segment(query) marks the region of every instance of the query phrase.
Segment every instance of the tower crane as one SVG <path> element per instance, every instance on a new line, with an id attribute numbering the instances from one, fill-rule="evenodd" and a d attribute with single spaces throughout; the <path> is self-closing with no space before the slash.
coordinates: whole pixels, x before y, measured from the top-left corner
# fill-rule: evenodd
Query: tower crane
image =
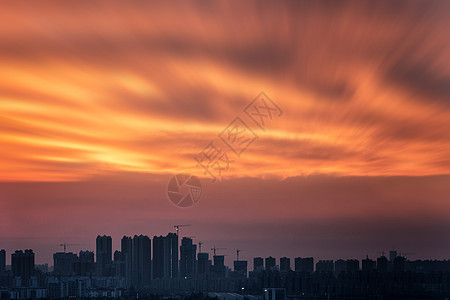
<path id="1" fill-rule="evenodd" d="M 216 250 L 223 250 L 227 248 L 218 248 L 214 246 L 214 247 L 210 249 L 213 250 L 214 256 L 216 256 Z"/>
<path id="2" fill-rule="evenodd" d="M 179 225 L 174 225 L 174 228 L 176 228 L 176 233 L 178 237 L 179 235 L 179 231 L 180 227 L 184 227 L 191 226 L 191 224 L 177 224 Z"/>
<path id="3" fill-rule="evenodd" d="M 65 242 L 63 243 L 62 243 L 58 246 L 63 247 L 64 251 L 65 254 L 66 252 L 67 246 L 72 246 L 79 245 L 81 244 L 70 244 Z"/>

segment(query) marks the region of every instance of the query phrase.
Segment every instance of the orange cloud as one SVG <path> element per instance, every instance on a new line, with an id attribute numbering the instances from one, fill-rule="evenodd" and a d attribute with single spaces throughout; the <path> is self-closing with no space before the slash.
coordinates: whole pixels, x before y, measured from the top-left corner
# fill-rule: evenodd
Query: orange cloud
<path id="1" fill-rule="evenodd" d="M 259 138 L 240 158 L 235 157 L 225 176 L 288 177 L 305 174 L 370 175 L 424 175 L 447 174 L 450 167 L 450 134 L 447 129 L 450 116 L 449 102 L 450 54 L 446 29 L 450 24 L 443 11 L 448 10 L 447 2 L 432 2 L 426 4 L 417 2 L 377 3 L 374 8 L 366 3 L 342 2 L 337 4 L 311 3 L 268 3 L 248 2 L 235 5 L 225 2 L 211 3 L 185 2 L 176 8 L 167 3 L 112 4 L 104 2 L 90 4 L 45 2 L 38 8 L 18 3 L 2 4 L 0 15 L 5 25 L 0 28 L 0 156 L 0 181 L 57 181 L 78 180 L 113 171 L 123 171 L 162 174 L 190 171 L 202 176 L 201 170 L 195 167 L 193 156 L 222 131 L 262 89 L 284 110 L 283 116 L 270 124 L 267 132 L 257 131 Z"/>

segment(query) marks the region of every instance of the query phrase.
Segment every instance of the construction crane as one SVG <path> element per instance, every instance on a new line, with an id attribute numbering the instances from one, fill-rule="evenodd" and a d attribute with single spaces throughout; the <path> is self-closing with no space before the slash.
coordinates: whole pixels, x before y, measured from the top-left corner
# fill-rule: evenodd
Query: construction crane
<path id="1" fill-rule="evenodd" d="M 201 253 L 201 248 L 202 244 L 205 244 L 201 241 L 198 242 L 199 246 L 199 253 Z"/>
<path id="2" fill-rule="evenodd" d="M 63 243 L 62 243 L 58 246 L 63 247 L 64 251 L 65 254 L 66 252 L 67 245 L 68 246 L 72 246 L 79 245 L 81 244 L 70 244 L 65 242 Z"/>
<path id="3" fill-rule="evenodd" d="M 239 254 L 241 250 L 239 249 L 236 250 L 237 257 L 237 261 L 239 261 Z"/>
<path id="4" fill-rule="evenodd" d="M 214 256 L 216 256 L 216 250 L 223 250 L 227 248 L 216 248 L 215 246 L 212 248 L 210 249 L 213 250 Z"/>
<path id="5" fill-rule="evenodd" d="M 178 237 L 179 235 L 179 231 L 180 227 L 184 227 L 191 226 L 191 224 L 177 224 L 179 225 L 174 225 L 174 228 L 176 228 L 176 233 Z"/>

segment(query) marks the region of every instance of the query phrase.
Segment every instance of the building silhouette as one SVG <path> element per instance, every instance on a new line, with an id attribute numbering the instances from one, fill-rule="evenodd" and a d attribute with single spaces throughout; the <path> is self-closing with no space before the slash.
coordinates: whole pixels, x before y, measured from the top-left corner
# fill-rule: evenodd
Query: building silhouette
<path id="1" fill-rule="evenodd" d="M 234 267 L 234 271 L 237 276 L 240 277 L 247 277 L 247 267 L 248 263 L 247 261 L 239 260 L 240 261 L 236 260 L 233 263 Z"/>
<path id="2" fill-rule="evenodd" d="M 207 253 L 198 253 L 197 270 L 198 274 L 204 274 L 208 272 L 210 268 L 211 265 L 211 261 L 209 259 L 209 254 Z"/>
<path id="3" fill-rule="evenodd" d="M 253 260 L 253 271 L 257 271 L 256 272 L 264 270 L 264 261 L 262 257 L 255 257 Z"/>
<path id="4" fill-rule="evenodd" d="M 354 273 L 359 271 L 359 261 L 355 259 L 350 259 L 346 260 L 340 259 L 334 263 L 334 271 L 336 275 L 338 275 L 344 272 L 349 273 Z"/>
<path id="5" fill-rule="evenodd" d="M 53 254 L 54 268 L 54 274 L 60 276 L 65 276 L 74 275 L 75 273 L 75 264 L 78 258 L 77 255 L 71 252 L 67 253 L 63 252 L 58 252 Z"/>
<path id="6" fill-rule="evenodd" d="M 396 250 L 392 250 L 390 251 L 389 252 L 389 260 L 392 264 L 393 263 L 398 254 Z"/>
<path id="7" fill-rule="evenodd" d="M 195 265 L 196 246 L 189 237 L 182 239 L 180 249 L 180 264 L 174 259 L 179 257 L 172 245 L 177 245 L 177 237 L 174 233 L 164 237 L 154 237 L 154 262 L 160 262 L 161 279 L 151 280 L 152 258 L 151 252 L 152 246 L 150 238 L 146 236 L 123 237 L 121 243 L 121 251 L 115 251 L 113 263 L 106 266 L 109 275 L 96 275 L 93 251 L 80 251 L 78 256 L 73 253 L 58 252 L 54 254 L 54 270 L 49 272 L 47 264 L 39 267 L 34 264 L 34 254 L 32 250 L 17 251 L 11 255 L 12 266 L 11 270 L 6 270 L 6 251 L 0 251 L 0 257 L 3 271 L 0 271 L 0 299 L 65 299 L 72 298 L 89 299 L 158 299 L 167 297 L 184 295 L 186 300 L 210 300 L 210 293 L 219 299 L 272 299 L 334 299 L 447 299 L 450 295 L 450 260 L 420 260 L 410 261 L 401 255 L 396 254 L 392 262 L 383 255 L 375 261 L 367 257 L 361 261 L 362 271 L 357 259 L 321 260 L 316 265 L 316 272 L 313 272 L 314 262 L 313 258 L 295 258 L 295 272 L 291 271 L 290 259 L 286 257 L 280 258 L 279 270 L 274 257 L 267 257 L 264 262 L 269 271 L 262 270 L 264 260 L 260 257 L 254 258 L 254 269 L 247 278 L 247 261 L 235 260 L 233 272 L 225 266 L 224 255 L 214 255 L 212 264 L 208 253 L 197 253 L 198 261 Z M 130 257 L 130 284 L 126 283 L 127 272 L 126 265 L 127 257 Z M 170 267 L 175 265 L 180 276 L 171 279 Z M 108 249 L 108 238 L 105 246 L 101 244 L 104 237 L 100 237 L 97 250 Z M 196 296 L 191 292 L 208 294 L 208 297 Z M 155 292 L 156 298 L 150 295 Z"/>
<path id="8" fill-rule="evenodd" d="M 270 256 L 270 257 L 265 258 L 265 269 L 266 271 L 270 271 L 275 269 L 276 263 L 275 258 L 274 258 Z"/>
<path id="9" fill-rule="evenodd" d="M 96 239 L 96 275 L 100 277 L 105 276 L 111 276 L 112 254 L 112 238 L 106 235 L 102 236 L 98 235 Z"/>
<path id="10" fill-rule="evenodd" d="M 384 255 L 378 258 L 377 259 L 377 271 L 381 273 L 387 273 L 389 269 L 389 263 L 387 258 Z"/>
<path id="11" fill-rule="evenodd" d="M 153 241 L 153 278 L 178 278 L 178 236 L 173 233 L 169 233 L 166 237 L 160 236 L 154 236 Z"/>
<path id="12" fill-rule="evenodd" d="M 302 258 L 300 257 L 296 257 L 294 260 L 294 268 L 295 272 L 301 272 L 302 270 Z"/>
<path id="13" fill-rule="evenodd" d="M 350 273 L 354 273 L 359 271 L 360 270 L 359 265 L 359 260 L 355 259 L 348 259 L 346 262 L 346 272 Z"/>
<path id="14" fill-rule="evenodd" d="M 124 278 L 125 278 L 126 274 L 125 261 L 125 255 L 121 251 L 117 250 L 114 252 L 113 267 L 113 274 L 115 277 Z"/>
<path id="15" fill-rule="evenodd" d="M 148 236 L 140 235 L 139 236 L 135 235 L 132 241 L 132 285 L 138 288 L 148 287 L 150 285 L 151 277 L 151 241 Z"/>
<path id="16" fill-rule="evenodd" d="M 121 249 L 122 257 L 124 261 L 125 275 L 125 283 L 128 288 L 132 285 L 132 238 L 130 237 L 124 236 L 121 240 Z"/>
<path id="17" fill-rule="evenodd" d="M 93 276 L 95 272 L 94 252 L 92 251 L 81 251 L 80 250 L 79 255 L 74 264 L 74 270 L 76 275 L 79 276 Z"/>
<path id="18" fill-rule="evenodd" d="M 376 265 L 374 260 L 368 258 L 368 256 L 366 256 L 366 258 L 362 260 L 362 271 L 365 272 L 371 272 L 375 270 L 376 269 L 375 267 Z"/>
<path id="19" fill-rule="evenodd" d="M 341 273 L 346 272 L 347 268 L 347 263 L 346 261 L 342 259 L 339 259 L 335 261 L 334 266 L 334 271 L 336 275 L 340 275 Z"/>
<path id="20" fill-rule="evenodd" d="M 164 278 L 164 265 L 165 261 L 164 252 L 165 254 L 164 247 L 164 243 L 165 237 L 161 236 L 154 236 L 153 239 L 153 249 L 152 270 L 153 270 L 152 277 L 153 279 L 160 278 Z"/>
<path id="21" fill-rule="evenodd" d="M 287 272 L 291 271 L 291 269 L 290 258 L 285 257 L 281 257 L 283 258 L 280 258 L 280 271 L 283 272 Z"/>
<path id="22" fill-rule="evenodd" d="M 327 272 L 325 273 L 332 272 L 330 273 L 334 272 L 334 264 L 333 260 L 319 260 L 316 264 L 316 271 L 319 272 Z"/>
<path id="23" fill-rule="evenodd" d="M 398 273 L 400 272 L 404 272 L 405 270 L 405 268 L 406 258 L 402 256 L 396 256 L 393 262 L 393 271 Z"/>
<path id="24" fill-rule="evenodd" d="M 296 272 L 300 272 L 313 273 L 314 271 L 314 259 L 311 257 L 304 258 L 298 257 L 296 258 L 295 259 L 295 270 Z"/>
<path id="25" fill-rule="evenodd" d="M 169 233 L 166 237 L 164 243 L 164 256 L 166 257 L 165 262 L 166 262 L 164 266 L 165 274 L 167 274 L 168 279 L 169 278 L 178 278 L 178 238 L 177 234 L 173 233 Z"/>
<path id="26" fill-rule="evenodd" d="M 32 249 L 28 249 L 24 251 L 20 250 L 16 250 L 11 256 L 12 270 L 13 276 L 21 278 L 21 286 L 28 286 L 31 284 L 30 279 L 34 274 L 35 266 L 35 256 Z"/>
<path id="27" fill-rule="evenodd" d="M 224 277 L 225 275 L 225 268 L 224 259 L 224 255 L 214 255 L 213 258 L 213 272 L 219 277 Z"/>
<path id="28" fill-rule="evenodd" d="M 179 263 L 180 277 L 183 278 L 189 278 L 193 276 L 195 271 L 196 261 L 196 252 L 197 246 L 193 242 L 191 238 L 183 237 L 181 242 L 180 251 L 180 265 Z"/>
<path id="29" fill-rule="evenodd" d="M 6 252 L 3 248 L 1 251 L 0 249 L 0 272 L 2 272 L 6 270 Z"/>

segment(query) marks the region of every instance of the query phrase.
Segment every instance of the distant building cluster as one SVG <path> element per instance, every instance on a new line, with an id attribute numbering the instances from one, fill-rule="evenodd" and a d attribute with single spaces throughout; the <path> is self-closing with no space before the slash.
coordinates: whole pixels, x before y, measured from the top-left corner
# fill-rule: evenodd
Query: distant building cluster
<path id="1" fill-rule="evenodd" d="M 81 297 L 96 298 L 138 297 L 149 293 L 160 294 L 185 294 L 189 292 L 218 293 L 233 293 L 233 295 L 248 295 L 249 299 L 271 299 L 277 295 L 281 295 L 285 298 L 304 299 L 327 296 L 340 297 L 359 296 L 373 298 L 380 297 L 413 295 L 420 298 L 446 297 L 450 296 L 450 261 L 426 260 L 410 261 L 395 251 L 391 251 L 388 259 L 384 254 L 375 260 L 366 257 L 361 262 L 357 259 L 339 260 L 320 260 L 315 263 L 313 257 L 295 257 L 292 263 L 290 258 L 284 256 L 278 260 L 273 257 L 254 257 L 253 262 L 253 270 L 248 271 L 248 261 L 239 259 L 239 249 L 237 253 L 237 259 L 233 261 L 233 270 L 225 266 L 225 256 L 215 253 L 221 249 L 216 247 L 211 258 L 209 253 L 199 251 L 191 238 L 183 237 L 179 246 L 179 236 L 173 232 L 167 235 L 150 237 L 142 235 L 132 237 L 124 236 L 121 241 L 121 249 L 113 253 L 111 236 L 97 236 L 95 253 L 91 251 L 81 251 L 77 254 L 70 252 L 58 252 L 53 254 L 53 268 L 43 265 L 36 265 L 34 250 L 18 250 L 11 254 L 11 266 L 6 266 L 6 250 L 0 250 L 0 299 L 51 299 Z"/>

